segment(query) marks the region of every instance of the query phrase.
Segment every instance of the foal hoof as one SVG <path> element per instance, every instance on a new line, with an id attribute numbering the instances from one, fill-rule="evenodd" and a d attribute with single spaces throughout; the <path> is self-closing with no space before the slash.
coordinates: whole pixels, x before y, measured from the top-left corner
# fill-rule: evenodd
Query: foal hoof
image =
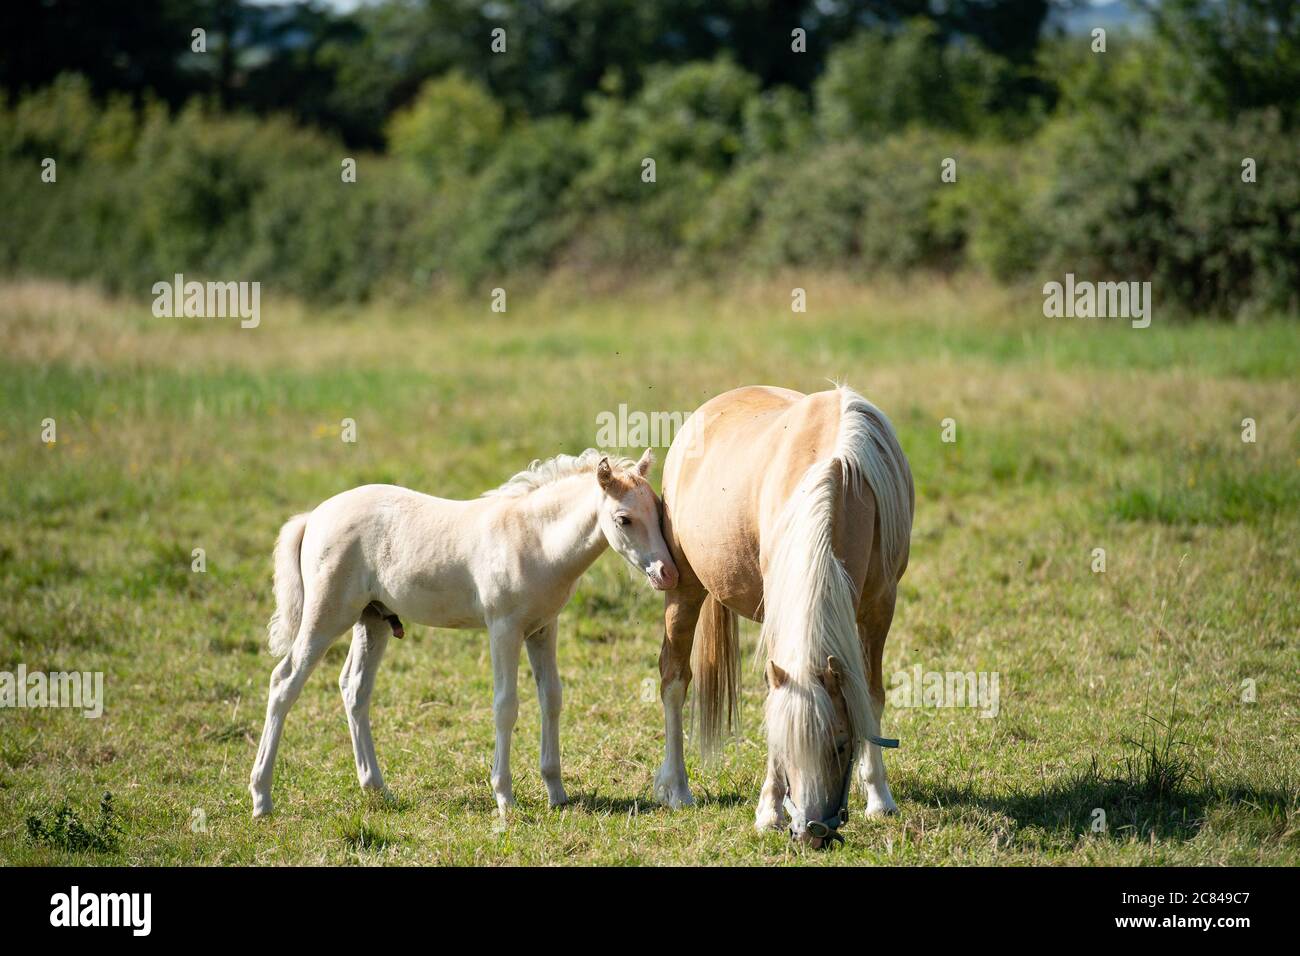
<path id="1" fill-rule="evenodd" d="M 394 808 L 397 804 L 397 799 L 388 787 L 362 787 L 363 798 L 371 805 L 386 808 Z"/>

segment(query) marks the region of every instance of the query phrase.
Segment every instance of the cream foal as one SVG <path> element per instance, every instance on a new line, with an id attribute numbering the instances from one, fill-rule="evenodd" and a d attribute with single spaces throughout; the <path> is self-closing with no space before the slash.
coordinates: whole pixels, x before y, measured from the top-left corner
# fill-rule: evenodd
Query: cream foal
<path id="1" fill-rule="evenodd" d="M 661 534 L 658 499 L 644 477 L 653 462 L 648 449 L 638 462 L 607 458 L 591 448 L 577 457 L 563 455 L 533 466 L 477 500 L 445 500 L 391 485 L 368 485 L 344 492 L 289 520 L 280 531 L 274 556 L 276 609 L 269 625 L 271 651 L 283 659 L 272 673 L 265 725 L 249 783 L 256 817 L 270 813 L 273 767 L 286 716 L 323 653 L 350 626 L 354 637 L 340 677 L 360 784 L 365 789 L 385 791 L 369 727 L 369 699 L 390 632 L 402 637 L 400 618 L 441 628 L 487 628 L 494 676 L 495 752 L 491 782 L 500 813 L 514 803 L 509 757 L 511 736 L 517 715 L 517 674 L 521 648 L 526 642 L 541 705 L 541 772 L 552 807 L 567 801 L 560 773 L 559 728 L 561 685 L 556 662 L 557 616 L 572 595 L 579 577 L 607 547 L 612 547 L 662 591 L 676 586 L 677 571 Z"/>

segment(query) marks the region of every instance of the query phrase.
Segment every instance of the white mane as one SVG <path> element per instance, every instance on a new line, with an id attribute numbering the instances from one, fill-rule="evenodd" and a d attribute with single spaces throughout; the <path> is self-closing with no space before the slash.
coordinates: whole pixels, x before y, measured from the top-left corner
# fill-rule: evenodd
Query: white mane
<path id="1" fill-rule="evenodd" d="M 636 463 L 630 459 L 615 455 L 609 455 L 597 449 L 589 448 L 576 456 L 561 454 L 547 460 L 534 460 L 527 469 L 520 471 L 497 488 L 484 492 L 484 496 L 523 497 L 538 488 L 577 474 L 594 471 L 602 458 L 608 457 L 611 467 L 616 471 L 635 471 Z"/>

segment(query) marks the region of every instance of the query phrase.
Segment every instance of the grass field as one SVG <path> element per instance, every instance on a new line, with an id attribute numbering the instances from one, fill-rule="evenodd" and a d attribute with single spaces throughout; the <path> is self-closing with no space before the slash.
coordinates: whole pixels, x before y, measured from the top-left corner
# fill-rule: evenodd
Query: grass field
<path id="1" fill-rule="evenodd" d="M 103 671 L 106 703 L 99 720 L 68 710 L 0 709 L 0 862 L 11 864 L 531 863 L 760 864 L 1300 864 L 1300 385 L 1300 323 L 1155 323 L 1139 331 L 1118 320 L 1044 320 L 1037 291 L 1004 292 L 974 280 L 862 288 L 803 276 L 799 282 L 720 291 L 646 286 L 626 292 L 513 291 L 504 316 L 477 300 L 322 312 L 263 296 L 261 327 L 243 331 L 235 320 L 154 319 L 146 302 L 109 301 L 88 290 L 28 282 L 0 286 L 0 671 Z M 746 669 L 741 732 L 715 767 L 687 758 L 698 807 L 674 813 L 655 806 L 650 790 L 664 740 L 656 688 L 661 601 L 611 553 L 596 563 L 561 619 L 562 743 L 570 807 L 549 812 L 538 774 L 536 695 L 525 663 L 514 762 L 518 812 L 499 827 L 487 779 L 493 744 L 486 635 L 413 628 L 385 657 L 372 709 L 376 744 L 394 804 L 364 797 L 357 786 L 337 682 L 347 640 L 333 647 L 290 716 L 275 779 L 276 814 L 254 822 L 246 786 L 274 662 L 264 649 L 271 547 L 283 519 L 357 483 L 389 481 L 448 497 L 474 496 L 537 458 L 594 445 L 601 411 L 686 411 L 736 384 L 767 383 L 817 391 L 832 377 L 852 384 L 892 415 L 917 479 L 913 552 L 886 656 L 886 671 L 997 671 L 1001 697 L 996 718 L 966 708 L 887 708 L 883 729 L 903 744 L 886 758 L 899 815 L 864 821 L 856 795 L 844 848 L 820 854 L 751 827 L 764 761 L 759 670 Z M 102 793 L 111 791 L 119 833 L 99 849 L 67 849 L 74 838 L 29 834 L 28 817 L 50 823 L 64 801 L 93 834 Z M 809 314 L 790 313 L 790 285 L 809 288 Z M 357 442 L 340 441 L 341 419 L 356 420 Z M 56 420 L 57 443 L 41 442 L 43 419 Z M 207 572 L 191 572 L 192 549 L 205 549 Z M 943 419 L 956 421 L 956 443 L 940 441 Z M 1094 548 L 1106 549 L 1106 573 L 1092 572 Z M 1256 420 L 1257 441 L 1242 442 L 1245 417 Z"/>

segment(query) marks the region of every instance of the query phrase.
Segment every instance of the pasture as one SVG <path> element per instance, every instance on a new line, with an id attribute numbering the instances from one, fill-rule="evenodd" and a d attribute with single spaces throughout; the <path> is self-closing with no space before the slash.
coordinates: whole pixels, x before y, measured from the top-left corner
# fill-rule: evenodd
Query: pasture
<path id="1" fill-rule="evenodd" d="M 12 282 L 0 288 L 0 671 L 103 671 L 104 716 L 93 720 L 67 709 L 0 709 L 0 864 L 1300 864 L 1300 386 L 1300 325 L 1275 317 L 1244 324 L 1156 320 L 1142 331 L 1121 320 L 1044 319 L 1038 289 L 1003 290 L 971 278 L 862 286 L 804 276 L 783 285 L 511 290 L 506 314 L 491 313 L 488 296 L 318 311 L 265 293 L 256 330 L 229 319 L 154 318 L 146 301 L 112 300 L 83 287 Z M 290 715 L 276 770 L 274 816 L 253 821 L 247 784 L 274 661 L 265 650 L 272 544 L 284 519 L 358 483 L 390 482 L 449 497 L 475 496 L 537 459 L 596 445 L 601 413 L 689 411 L 719 391 L 754 382 L 818 391 L 832 378 L 851 384 L 892 416 L 917 481 L 912 555 L 884 661 L 887 687 L 899 671 L 997 673 L 1000 696 L 996 717 L 970 707 L 886 707 L 883 731 L 903 744 L 885 756 L 899 815 L 866 821 L 855 793 L 843 848 L 820 854 L 751 827 L 764 767 L 761 670 L 750 661 L 756 628 L 746 624 L 742 728 L 714 767 L 687 755 L 696 809 L 661 810 L 650 793 L 664 738 L 657 684 L 662 599 L 610 552 L 597 561 L 559 622 L 566 809 L 548 811 L 537 767 L 537 698 L 525 663 L 513 761 L 518 810 L 499 826 L 488 780 L 493 734 L 487 636 L 413 627 L 386 654 L 371 707 L 376 747 L 393 803 L 360 793 L 337 683 L 348 639 L 333 646 Z M 119 832 L 98 850 L 29 831 L 28 818 L 49 822 L 64 801 L 92 831 L 107 790 Z M 792 285 L 808 288 L 809 312 L 790 312 Z M 1242 442 L 1243 418 L 1255 419 L 1256 441 Z M 42 442 L 44 419 L 56 420 L 57 441 Z M 355 421 L 356 442 L 340 440 L 343 419 Z M 207 571 L 192 571 L 193 549 L 203 548 Z M 954 421 L 956 442 L 942 441 L 943 420 Z"/>

